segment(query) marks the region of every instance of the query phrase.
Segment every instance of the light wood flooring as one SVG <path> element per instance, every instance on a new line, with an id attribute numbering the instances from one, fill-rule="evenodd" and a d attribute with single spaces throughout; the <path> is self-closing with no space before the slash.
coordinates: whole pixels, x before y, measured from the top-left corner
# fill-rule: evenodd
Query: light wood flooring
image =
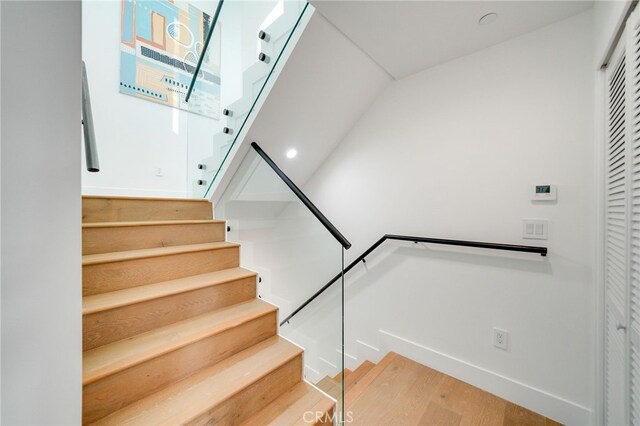
<path id="1" fill-rule="evenodd" d="M 388 425 L 436 425 L 457 426 L 465 425 L 546 426 L 559 425 L 559 423 L 449 376 L 399 355 L 391 352 L 376 365 L 367 361 L 352 372 L 345 370 L 345 424 L 369 426 Z M 316 384 L 339 401 L 341 392 L 340 385 L 340 376 L 326 377 Z"/>

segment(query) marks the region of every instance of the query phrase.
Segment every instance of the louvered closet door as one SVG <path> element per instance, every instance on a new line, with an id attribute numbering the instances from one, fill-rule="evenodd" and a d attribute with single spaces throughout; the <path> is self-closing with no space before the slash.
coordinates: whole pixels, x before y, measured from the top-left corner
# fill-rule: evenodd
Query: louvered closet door
<path id="1" fill-rule="evenodd" d="M 618 333 L 623 332 L 626 336 L 629 378 L 628 387 L 628 415 L 631 424 L 640 426 L 640 9 L 636 9 L 627 23 L 629 35 L 627 42 L 629 46 L 627 54 L 633 69 L 629 72 L 632 88 L 632 93 L 629 102 L 629 109 L 633 115 L 633 125 L 631 137 L 630 165 L 631 217 L 631 272 L 630 283 L 627 296 L 628 302 L 627 321 L 620 322 L 620 326 L 628 328 L 617 330 Z"/>
<path id="2" fill-rule="evenodd" d="M 628 110 L 629 98 L 629 67 L 626 50 L 627 38 L 623 36 L 611 60 L 606 73 L 607 127 L 605 190 L 606 217 L 605 278 L 605 355 L 605 420 L 608 425 L 627 425 L 627 349 L 625 333 L 619 329 L 619 323 L 624 325 L 627 307 L 627 291 L 630 273 L 629 252 L 630 247 L 629 158 L 629 125 L 634 121 Z"/>

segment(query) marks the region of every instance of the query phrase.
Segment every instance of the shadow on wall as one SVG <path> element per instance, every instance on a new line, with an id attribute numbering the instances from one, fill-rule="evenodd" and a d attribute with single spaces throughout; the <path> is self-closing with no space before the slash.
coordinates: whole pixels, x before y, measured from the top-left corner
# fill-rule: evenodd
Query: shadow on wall
<path id="1" fill-rule="evenodd" d="M 515 253 L 506 254 L 502 252 L 490 254 L 483 252 L 465 252 L 458 248 L 453 249 L 437 248 L 425 243 L 411 244 L 404 246 L 388 246 L 381 249 L 379 253 L 369 256 L 366 263 L 356 266 L 354 270 L 345 275 L 345 285 L 348 291 L 345 295 L 346 301 L 356 298 L 360 292 L 384 280 L 392 271 L 402 268 L 404 264 L 413 259 L 431 260 L 449 262 L 453 264 L 481 266 L 499 270 L 508 270 L 540 274 L 551 275 L 553 271 L 549 258 L 538 255 Z M 339 306 L 340 293 L 334 290 L 340 288 L 337 280 L 330 289 L 312 303 L 316 303 L 321 300 L 323 305 L 334 306 Z M 429 272 L 428 265 L 425 265 L 425 273 Z M 327 277 L 327 283 L 331 277 Z"/>
<path id="2" fill-rule="evenodd" d="M 402 267 L 402 265 L 412 259 L 420 259 L 442 261 L 457 264 L 472 265 L 497 269 L 551 275 L 553 271 L 548 258 L 537 255 L 515 253 L 511 254 L 499 253 L 493 254 L 459 251 L 460 248 L 453 249 L 435 248 L 429 244 L 421 243 L 416 244 L 412 243 L 410 246 L 388 247 L 376 256 L 370 256 L 376 261 L 369 261 L 355 271 L 359 276 L 346 284 L 350 292 L 346 298 L 350 299 L 356 297 L 359 291 L 384 279 L 392 271 Z M 428 266 L 425 264 L 425 273 L 428 273 Z"/>

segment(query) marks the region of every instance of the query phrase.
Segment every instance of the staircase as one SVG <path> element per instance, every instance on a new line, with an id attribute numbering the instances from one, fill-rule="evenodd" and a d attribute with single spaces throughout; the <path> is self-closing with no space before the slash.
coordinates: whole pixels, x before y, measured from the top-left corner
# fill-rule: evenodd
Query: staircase
<path id="1" fill-rule="evenodd" d="M 225 222 L 213 219 L 213 205 L 203 200 L 109 197 L 83 197 L 83 424 L 127 424 L 136 425 L 185 424 L 255 425 L 278 424 L 331 424 L 336 402 L 302 380 L 302 349 L 277 335 L 277 307 L 256 298 L 256 273 L 239 267 L 239 245 L 225 241 Z"/>
<path id="2" fill-rule="evenodd" d="M 557 422 L 461 381 L 390 351 L 377 365 L 366 361 L 353 371 L 345 370 L 344 388 L 345 414 L 345 424 L 358 425 L 487 425 L 522 426 L 561 426 Z M 339 400 L 341 376 L 326 377 L 317 383 L 318 387 Z"/>

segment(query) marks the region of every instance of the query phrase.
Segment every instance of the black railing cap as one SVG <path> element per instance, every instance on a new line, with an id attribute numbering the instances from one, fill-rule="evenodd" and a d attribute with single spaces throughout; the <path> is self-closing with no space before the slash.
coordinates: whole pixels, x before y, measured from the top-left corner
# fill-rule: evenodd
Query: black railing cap
<path id="1" fill-rule="evenodd" d="M 262 149 L 256 142 L 252 142 L 251 146 L 275 172 L 301 201 L 344 248 L 349 249 L 351 244 L 342 234 L 293 182 Z"/>

